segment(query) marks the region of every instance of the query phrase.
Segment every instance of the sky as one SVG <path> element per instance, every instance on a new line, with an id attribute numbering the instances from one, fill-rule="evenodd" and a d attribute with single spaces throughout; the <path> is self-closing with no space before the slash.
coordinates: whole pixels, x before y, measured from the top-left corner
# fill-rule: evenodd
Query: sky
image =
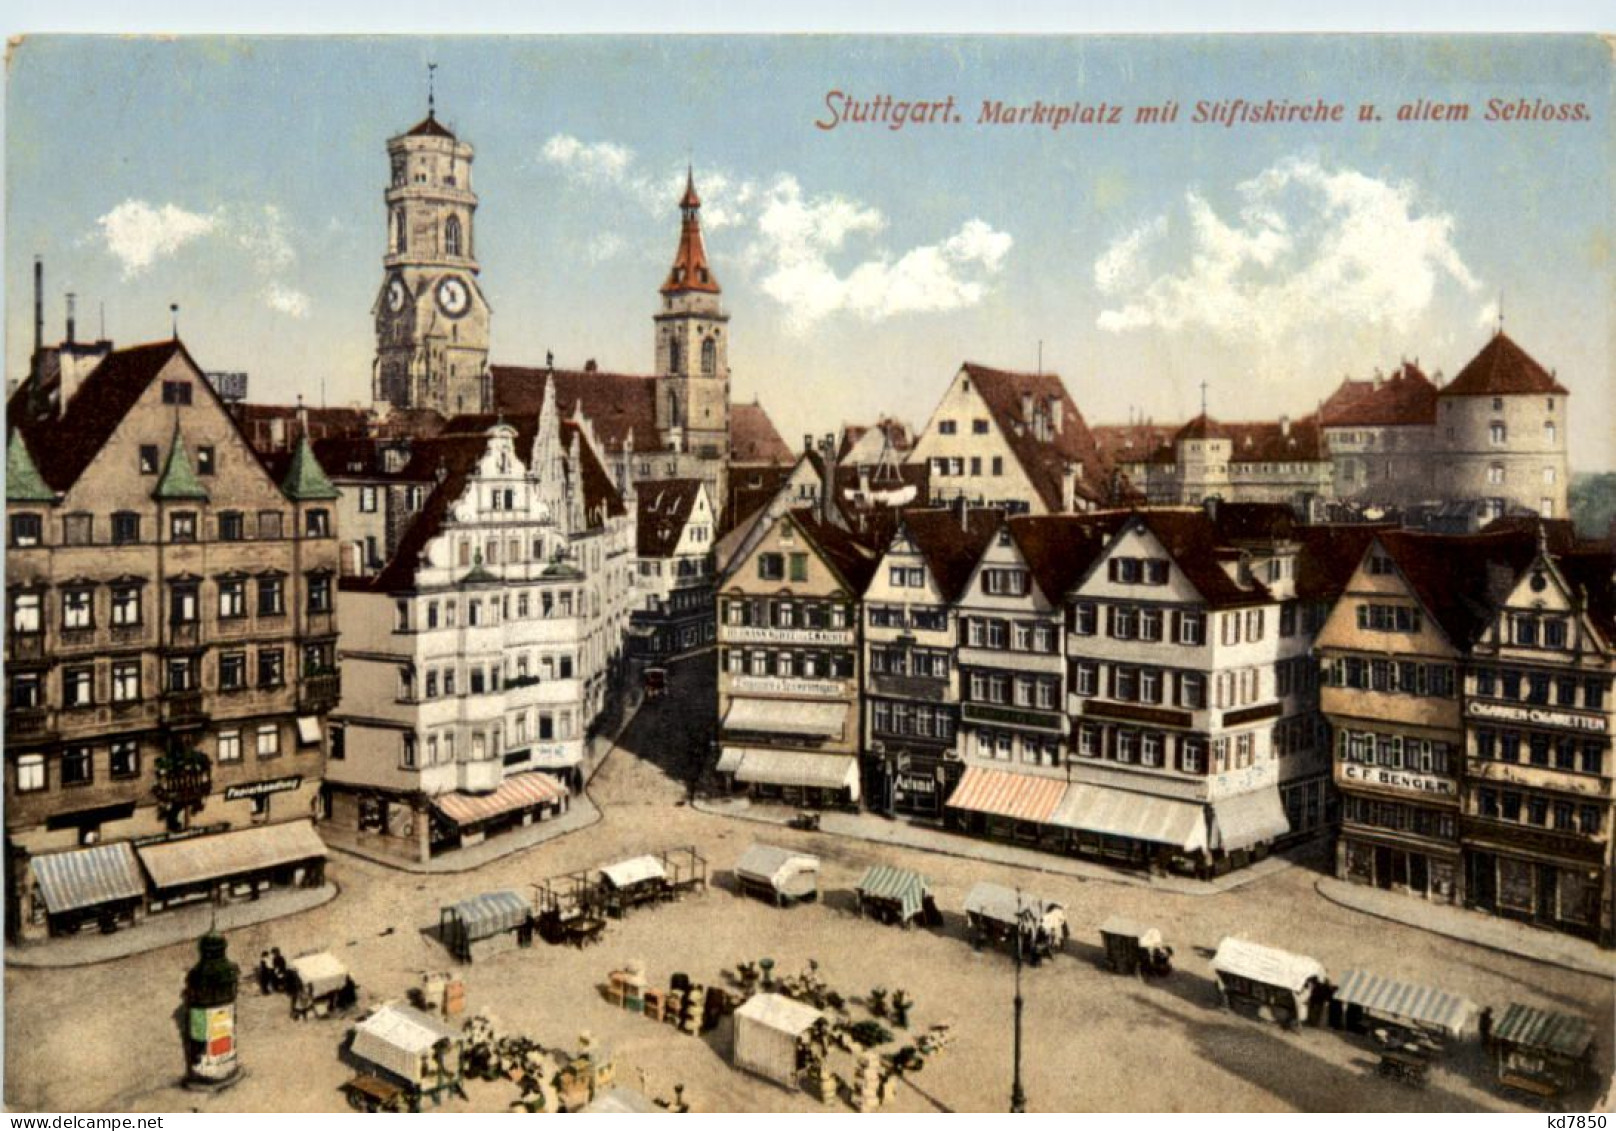
<path id="1" fill-rule="evenodd" d="M 650 371 L 652 311 L 678 237 L 677 202 L 688 162 L 694 168 L 710 260 L 729 312 L 734 399 L 762 402 L 788 441 L 887 413 L 921 426 L 961 361 L 1060 373 L 1089 422 L 1184 421 L 1206 403 L 1224 420 L 1307 414 L 1341 382 L 1411 361 L 1452 378 L 1500 325 L 1572 391 L 1574 469 L 1616 470 L 1616 333 L 1613 316 L 1612 49 L 1594 37 L 683 37 L 31 38 L 12 50 L 6 99 L 6 375 L 24 375 L 32 336 L 32 256 L 45 259 L 47 339 L 61 337 L 65 292 L 77 293 L 79 334 L 127 344 L 168 336 L 174 303 L 182 336 L 205 369 L 248 371 L 256 401 L 367 402 L 385 231 L 386 140 L 425 116 L 428 62 L 435 63 L 438 117 L 474 146 L 480 283 L 493 309 L 492 360 Z M 1341 122 L 1192 123 L 1197 101 L 1342 105 Z M 829 123 L 836 91 L 856 100 L 953 101 L 957 121 Z M 983 122 L 983 104 L 1035 105 L 1085 108 L 1098 122 Z M 1580 121 L 1482 121 L 1491 99 L 1579 111 Z M 1470 106 L 1470 121 L 1397 121 L 1398 107 L 1421 100 Z M 1180 105 L 1177 122 L 1140 125 L 1140 106 Z"/>

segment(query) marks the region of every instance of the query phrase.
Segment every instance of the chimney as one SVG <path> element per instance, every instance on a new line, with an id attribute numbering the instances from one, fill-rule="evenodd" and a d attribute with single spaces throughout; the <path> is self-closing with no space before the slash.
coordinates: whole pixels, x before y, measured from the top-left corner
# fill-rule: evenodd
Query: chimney
<path id="1" fill-rule="evenodd" d="M 41 257 L 36 255 L 34 265 L 34 292 L 35 302 L 34 353 L 37 357 L 43 348 L 43 266 Z"/>
<path id="2" fill-rule="evenodd" d="M 76 296 L 74 292 L 66 292 L 66 324 L 65 343 L 70 346 L 75 344 Z"/>
<path id="3" fill-rule="evenodd" d="M 805 454 L 812 454 L 815 449 L 814 439 L 811 433 L 804 433 L 803 450 Z"/>
<path id="4" fill-rule="evenodd" d="M 1374 372 L 1372 386 L 1374 391 L 1379 391 L 1382 385 L 1384 378 L 1381 370 L 1377 367 Z"/>
<path id="5" fill-rule="evenodd" d="M 1291 422 L 1288 415 L 1282 414 L 1279 418 L 1279 426 L 1282 437 L 1289 437 L 1291 429 Z"/>
<path id="6" fill-rule="evenodd" d="M 962 531 L 969 532 L 969 502 L 962 493 L 953 500 L 953 507 L 960 522 Z"/>
<path id="7" fill-rule="evenodd" d="M 1058 395 L 1049 397 L 1049 415 L 1054 433 L 1058 435 L 1062 432 L 1063 422 L 1063 399 Z"/>
<path id="8" fill-rule="evenodd" d="M 821 453 L 823 465 L 823 474 L 819 499 L 818 518 L 822 524 L 829 525 L 832 521 L 834 497 L 836 488 L 836 446 L 834 434 L 826 433 L 821 441 Z"/>
<path id="9" fill-rule="evenodd" d="M 1076 511 L 1076 485 L 1078 477 L 1077 465 L 1073 462 L 1069 461 L 1063 465 L 1062 474 L 1062 494 L 1061 507 L 1063 511 Z"/>
<path id="10" fill-rule="evenodd" d="M 584 367 L 584 372 L 589 373 L 595 373 L 598 369 L 596 360 L 593 357 L 586 360 Z"/>
<path id="11" fill-rule="evenodd" d="M 1206 516 L 1211 522 L 1216 523 L 1218 514 L 1220 499 L 1216 494 L 1206 496 L 1203 501 L 1203 510 Z"/>
<path id="12" fill-rule="evenodd" d="M 1030 428 L 1033 420 L 1034 398 L 1032 392 L 1023 392 L 1021 395 L 1021 414 L 1023 423 Z"/>

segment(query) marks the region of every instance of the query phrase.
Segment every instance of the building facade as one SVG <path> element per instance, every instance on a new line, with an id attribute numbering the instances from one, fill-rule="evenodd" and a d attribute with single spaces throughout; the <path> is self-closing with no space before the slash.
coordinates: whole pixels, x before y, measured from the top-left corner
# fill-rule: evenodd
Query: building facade
<path id="1" fill-rule="evenodd" d="M 635 486 L 638 503 L 634 606 L 631 614 L 629 646 L 641 662 L 654 665 L 711 646 L 716 640 L 713 567 L 717 514 L 700 479 L 643 481 Z"/>
<path id="2" fill-rule="evenodd" d="M 191 900 L 253 897 L 274 884 L 319 884 L 325 848 L 312 830 L 326 761 L 326 717 L 339 698 L 334 597 L 338 557 L 332 489 L 305 443 L 292 452 L 279 483 L 250 447 L 201 370 L 177 340 L 105 352 L 72 386 L 37 387 L 60 368 L 40 365 L 9 404 L 6 797 L 8 922 L 23 938 L 70 930 L 97 920 L 104 928 Z"/>

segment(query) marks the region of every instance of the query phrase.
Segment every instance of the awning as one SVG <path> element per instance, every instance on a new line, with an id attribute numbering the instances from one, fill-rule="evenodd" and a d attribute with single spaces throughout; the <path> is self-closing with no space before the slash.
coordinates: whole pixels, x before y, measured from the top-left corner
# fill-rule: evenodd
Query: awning
<path id="1" fill-rule="evenodd" d="M 445 817 L 459 825 L 471 825 L 514 811 L 544 805 L 558 805 L 569 795 L 566 787 L 553 777 L 539 771 L 510 776 L 489 794 L 446 793 L 432 799 L 432 803 Z"/>
<path id="2" fill-rule="evenodd" d="M 1569 1057 L 1576 1058 L 1586 1055 L 1594 1041 L 1594 1028 L 1585 1018 L 1509 1003 L 1501 1020 L 1492 1029 L 1492 1039 L 1531 1049 L 1542 1050 Z"/>
<path id="3" fill-rule="evenodd" d="M 1047 823 L 1068 789 L 1067 783 L 1060 779 L 974 767 L 967 769 L 947 802 L 947 807 L 1006 817 L 1025 822 Z"/>
<path id="4" fill-rule="evenodd" d="M 299 743 L 303 745 L 315 745 L 321 742 L 321 727 L 319 718 L 315 716 L 300 716 L 296 719 Z"/>
<path id="5" fill-rule="evenodd" d="M 1479 1010 L 1476 1004 L 1468 999 L 1424 986 L 1400 982 L 1361 970 L 1348 970 L 1335 994 L 1338 1000 L 1377 1013 L 1402 1019 L 1437 1029 L 1453 1037 L 1459 1037 Z"/>
<path id="6" fill-rule="evenodd" d="M 795 1038 L 805 1032 L 825 1017 L 820 1011 L 807 1004 L 777 993 L 760 993 L 752 996 L 734 1012 L 736 1020 L 759 1025 Z"/>
<path id="7" fill-rule="evenodd" d="M 923 909 L 925 897 L 929 894 L 929 881 L 920 874 L 891 866 L 877 865 L 869 868 L 861 879 L 856 889 L 860 896 L 896 902 L 900 905 L 902 917 L 906 920 L 919 913 Z"/>
<path id="8" fill-rule="evenodd" d="M 1260 984 L 1282 988 L 1299 995 L 1306 990 L 1309 982 L 1328 980 L 1326 972 L 1320 963 L 1311 958 L 1227 936 L 1220 942 L 1212 962 L 1215 973 L 1242 977 Z"/>
<path id="9" fill-rule="evenodd" d="M 1034 922 L 1041 922 L 1047 913 L 1062 909 L 1060 904 L 1047 901 L 1012 888 L 982 880 L 973 886 L 964 899 L 963 908 L 966 912 L 997 922 L 1014 925 L 1019 921 L 1021 913 L 1026 912 Z"/>
<path id="10" fill-rule="evenodd" d="M 844 702 L 811 702 L 777 699 L 739 699 L 733 699 L 723 719 L 723 727 L 728 730 L 839 739 L 845 736 L 849 705 Z"/>
<path id="11" fill-rule="evenodd" d="M 471 941 L 492 937 L 505 931 L 515 929 L 530 918 L 532 910 L 527 900 L 515 891 L 501 890 L 482 894 L 453 904 L 442 910 L 453 916 L 464 927 L 466 938 Z"/>
<path id="12" fill-rule="evenodd" d="M 857 760 L 854 755 L 834 754 L 754 748 L 747 748 L 735 774 L 738 782 L 826 789 L 856 789 L 858 782 Z"/>
<path id="13" fill-rule="evenodd" d="M 805 894 L 816 888 L 820 862 L 816 856 L 756 842 L 738 859 L 734 870 L 738 876 L 762 883 L 766 883 L 788 894 Z"/>
<path id="14" fill-rule="evenodd" d="M 228 877 L 308 860 L 325 858 L 326 848 L 309 821 L 295 821 L 142 846 L 136 850 L 155 887 L 163 889 Z"/>
<path id="15" fill-rule="evenodd" d="M 128 843 L 121 842 L 35 857 L 29 863 L 49 914 L 56 914 L 123 900 L 140 899 L 146 892 L 146 883 L 133 849 Z"/>
<path id="16" fill-rule="evenodd" d="M 1285 835 L 1290 829 L 1277 788 L 1266 787 L 1259 790 L 1213 801 L 1212 805 L 1218 838 L 1217 846 L 1228 853 Z"/>
<path id="17" fill-rule="evenodd" d="M 715 768 L 718 773 L 735 773 L 738 769 L 746 752 L 744 748 L 738 747 L 724 747 Z"/>
<path id="18" fill-rule="evenodd" d="M 618 862 L 600 869 L 601 874 L 614 886 L 620 889 L 651 880 L 666 880 L 666 872 L 661 862 L 656 857 L 645 855 Z"/>
<path id="19" fill-rule="evenodd" d="M 381 1007 L 356 1026 L 350 1050 L 354 1056 L 382 1068 L 411 1083 L 419 1082 L 422 1058 L 441 1041 L 456 1043 L 460 1040 L 459 1034 L 429 1015 L 403 1004 L 389 1003 Z"/>
<path id="20" fill-rule="evenodd" d="M 302 987 L 315 997 L 321 997 L 340 990 L 348 978 L 348 971 L 344 964 L 329 952 L 323 951 L 296 957 L 290 960 L 289 965 Z"/>
<path id="21" fill-rule="evenodd" d="M 1203 808 L 1198 804 L 1099 786 L 1078 784 L 1070 787 L 1061 803 L 1050 817 L 1050 823 L 1075 830 L 1163 844 L 1189 852 L 1206 849 L 1207 841 Z"/>

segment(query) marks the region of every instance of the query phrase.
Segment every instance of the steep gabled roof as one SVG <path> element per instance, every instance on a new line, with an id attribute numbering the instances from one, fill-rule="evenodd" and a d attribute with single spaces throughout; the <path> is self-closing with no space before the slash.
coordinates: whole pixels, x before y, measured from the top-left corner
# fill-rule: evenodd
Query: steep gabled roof
<path id="1" fill-rule="evenodd" d="M 1316 462 L 1330 459 L 1321 430 L 1312 416 L 1295 421 L 1222 422 L 1202 413 L 1180 428 L 1174 437 L 1174 444 L 1185 441 L 1216 439 L 1227 440 L 1230 444 L 1230 463 Z M 1157 450 L 1152 461 L 1171 463 L 1176 461 L 1176 452 L 1170 448 Z"/>
<path id="2" fill-rule="evenodd" d="M 799 508 L 789 512 L 789 517 L 843 581 L 853 596 L 862 595 L 874 574 L 880 555 L 871 544 L 832 523 L 822 523 L 811 508 Z"/>
<path id="3" fill-rule="evenodd" d="M 1482 349 L 1438 395 L 1442 397 L 1457 396 L 1488 396 L 1525 394 L 1548 395 L 1567 395 L 1569 391 L 1500 329 Z"/>
<path id="4" fill-rule="evenodd" d="M 1435 424 L 1438 389 L 1414 363 L 1405 362 L 1388 377 L 1357 381 L 1345 379 L 1320 408 L 1319 415 L 1325 427 L 1428 426 Z"/>
<path id="5" fill-rule="evenodd" d="M 1249 588 L 1240 586 L 1225 570 L 1223 562 L 1239 554 L 1222 542 L 1212 521 L 1202 510 L 1146 509 L 1135 513 L 1167 551 L 1181 572 L 1211 607 L 1220 608 L 1265 603 L 1272 599 L 1270 592 L 1261 582 L 1253 579 Z"/>
<path id="6" fill-rule="evenodd" d="M 1058 605 L 1101 555 L 1113 536 L 1128 520 L 1128 512 L 1111 511 L 1102 513 L 1079 515 L 1017 516 L 1008 520 L 1009 533 L 1048 602 Z"/>
<path id="7" fill-rule="evenodd" d="M 1426 611 L 1437 621 L 1455 648 L 1467 649 L 1490 622 L 1499 603 L 1506 599 L 1520 574 L 1536 557 L 1537 541 L 1535 534 L 1518 531 L 1468 536 L 1429 534 L 1387 529 L 1376 536 Z"/>
<path id="8" fill-rule="evenodd" d="M 795 458 L 793 450 L 785 443 L 768 414 L 759 403 L 733 405 L 731 411 L 730 456 L 731 463 L 762 464 L 791 464 Z"/>
<path id="9" fill-rule="evenodd" d="M 1301 544 L 1297 565 L 1296 591 L 1299 598 L 1311 600 L 1335 600 L 1343 592 L 1362 559 L 1367 548 L 1376 535 L 1397 528 L 1393 525 L 1359 524 L 1314 525 L 1298 527 L 1293 535 Z"/>
<path id="10" fill-rule="evenodd" d="M 55 494 L 44 482 L 28 452 L 25 440 L 17 427 L 13 426 L 8 440 L 6 467 L 6 501 L 11 502 L 54 502 Z"/>
<path id="11" fill-rule="evenodd" d="M 961 512 L 954 508 L 905 510 L 901 516 L 901 525 L 925 561 L 943 598 L 951 602 L 960 597 L 977 563 L 1004 519 L 1003 512 L 996 509 L 974 508 Z"/>
<path id="12" fill-rule="evenodd" d="M 490 369 L 495 409 L 509 416 L 528 414 L 536 415 L 541 411 L 546 383 L 554 379 L 556 407 L 563 417 L 570 417 L 579 404 L 589 419 L 598 439 L 610 451 L 620 451 L 631 432 L 634 452 L 654 452 L 663 450 L 656 425 L 656 378 L 585 370 L 560 370 L 491 365 Z"/>
<path id="13" fill-rule="evenodd" d="M 1071 462 L 1080 468 L 1078 490 L 1098 502 L 1105 463 L 1083 418 L 1060 377 L 1052 373 L 1024 373 L 1000 370 L 967 361 L 962 367 L 975 386 L 1017 460 L 1049 510 L 1063 510 L 1063 485 L 1065 466 Z M 1036 433 L 1035 418 L 1046 412 L 1052 400 L 1061 404 L 1060 428 L 1051 428 L 1051 439 L 1042 441 Z M 1029 419 L 1025 411 L 1027 397 L 1031 398 L 1034 419 Z"/>
<path id="14" fill-rule="evenodd" d="M 1090 431 L 1098 451 L 1111 465 L 1146 462 L 1157 451 L 1171 446 L 1174 436 L 1181 426 L 1174 424 L 1157 424 L 1153 422 L 1117 425 L 1092 425 Z"/>
<path id="15" fill-rule="evenodd" d="M 636 483 L 637 501 L 637 552 L 640 557 L 669 557 L 676 551 L 703 486 L 702 480 L 685 478 L 647 481 Z"/>

